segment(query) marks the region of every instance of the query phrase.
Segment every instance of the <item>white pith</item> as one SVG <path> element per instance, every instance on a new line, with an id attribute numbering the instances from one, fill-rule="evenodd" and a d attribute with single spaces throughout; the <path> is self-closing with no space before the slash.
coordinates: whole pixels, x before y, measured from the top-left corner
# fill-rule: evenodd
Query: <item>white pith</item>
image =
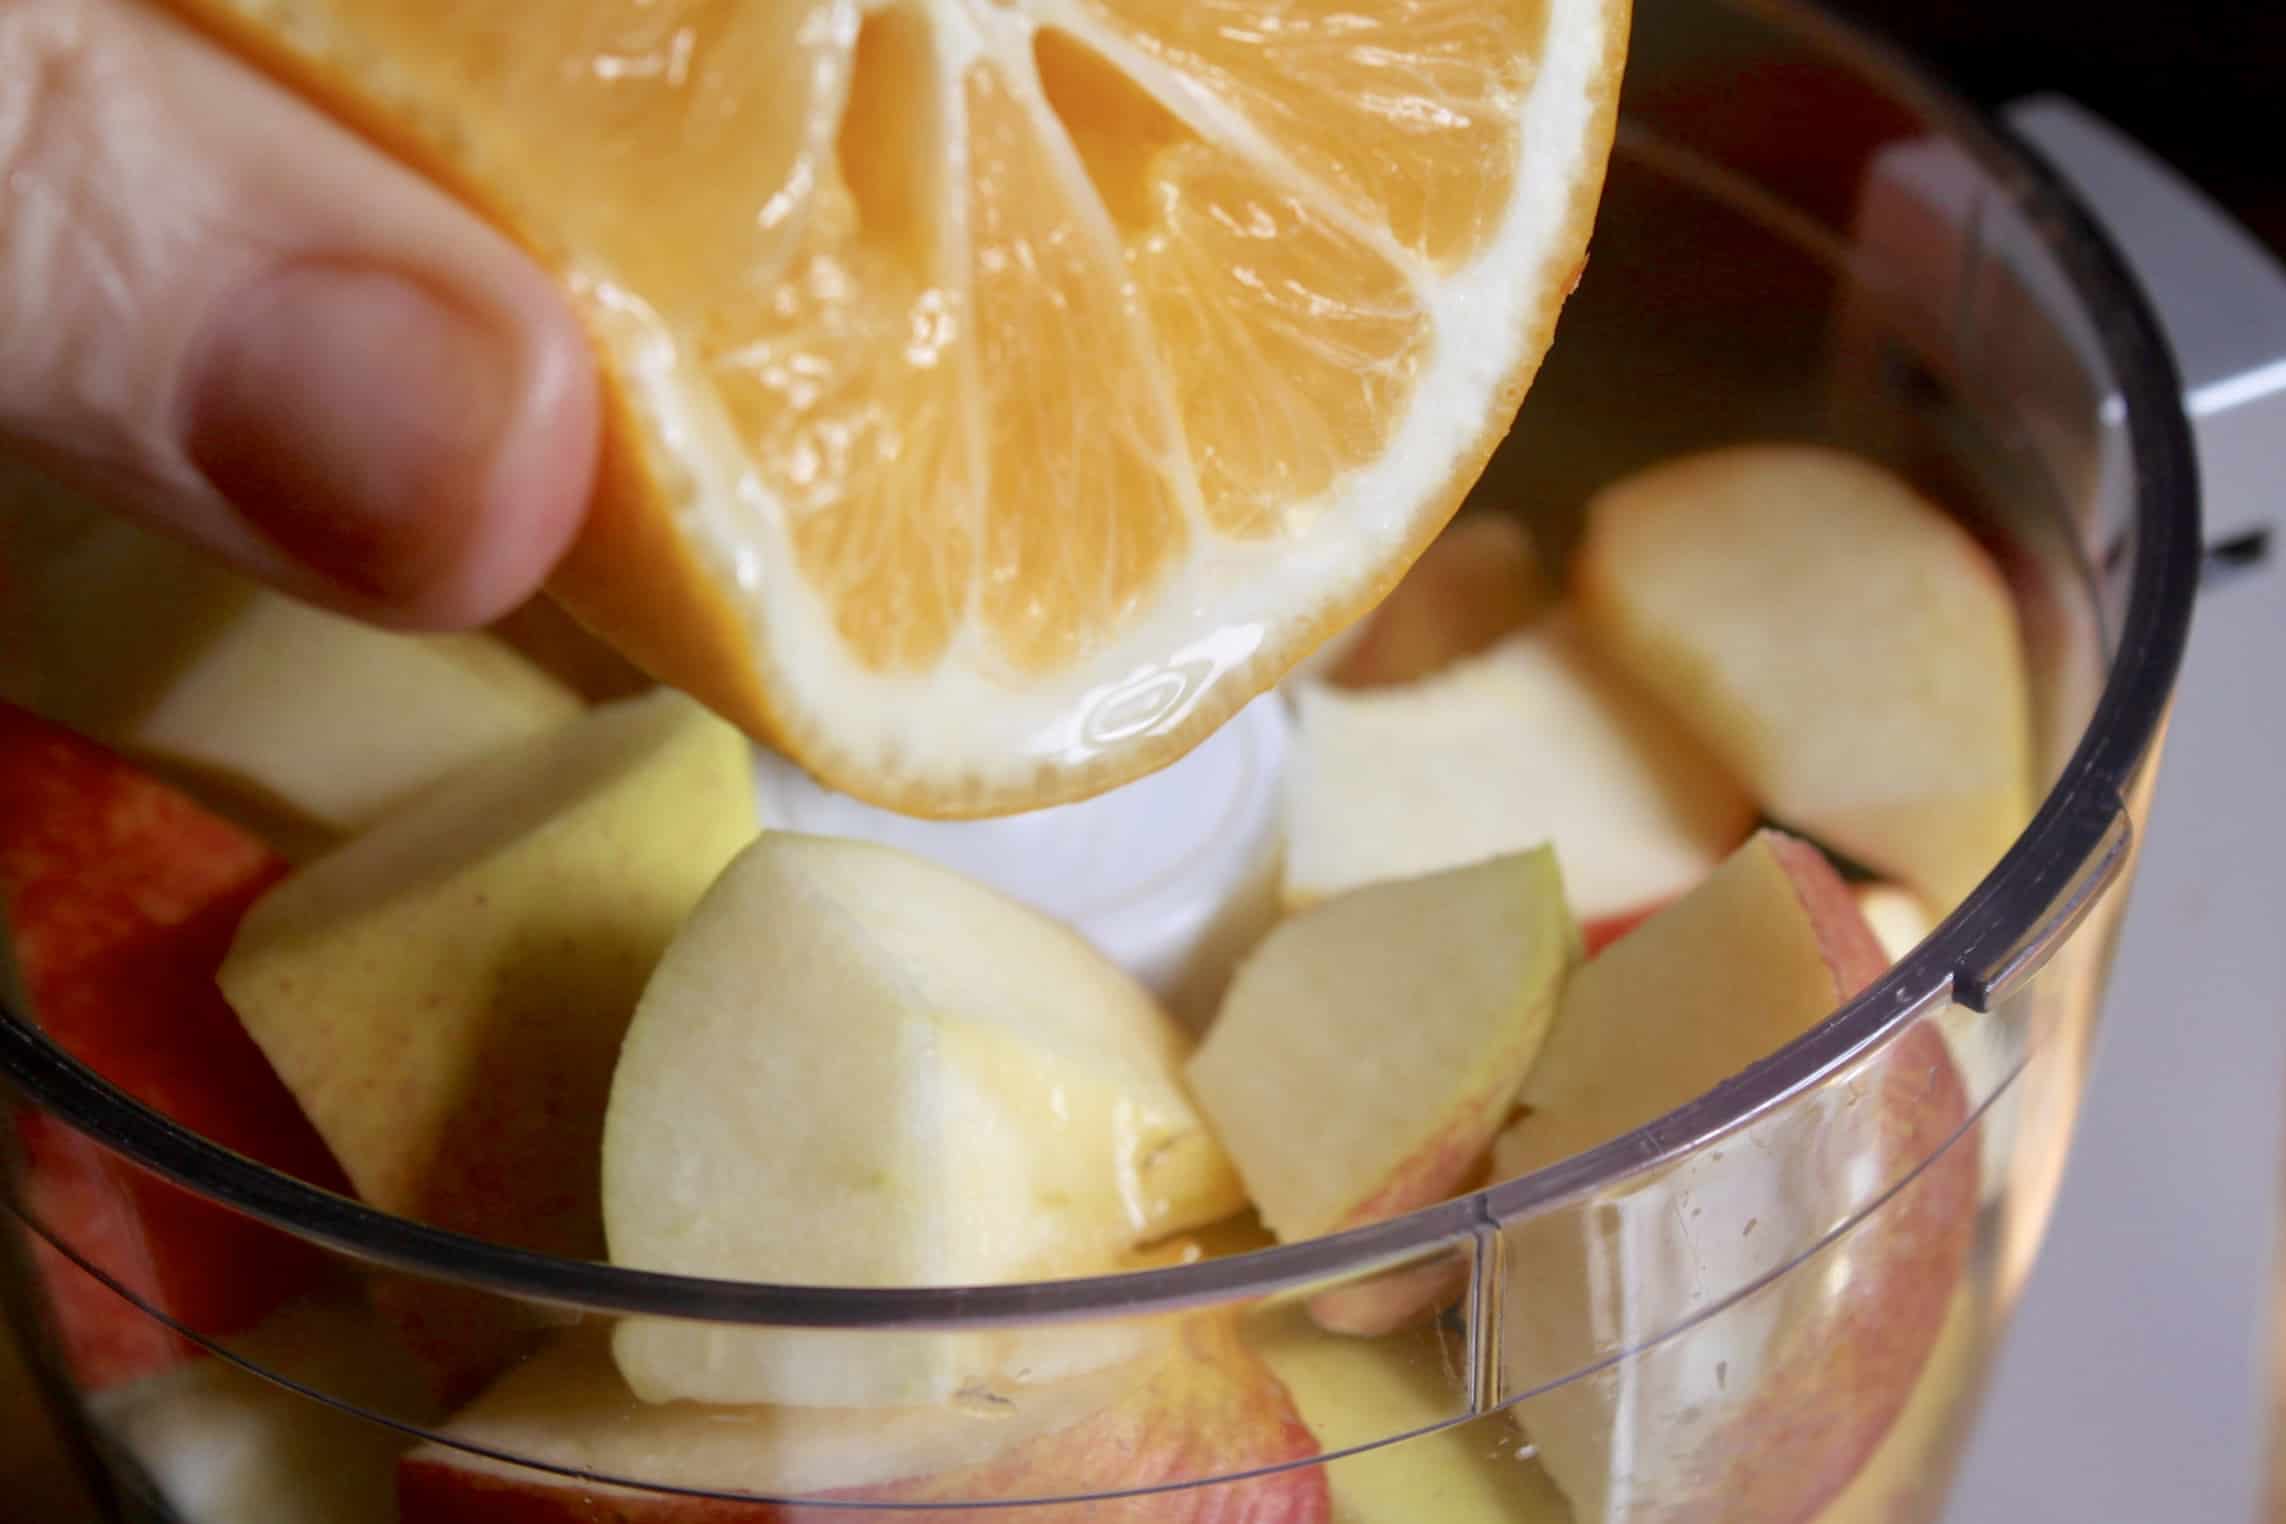
<path id="1" fill-rule="evenodd" d="M 974 61 L 991 59 L 1066 170 L 1079 205 L 1101 207 L 1037 83 L 1032 36 L 1049 25 L 1088 45 L 1204 136 L 1236 151 L 1409 275 L 1434 328 L 1427 360 L 1387 450 L 1293 516 L 1305 528 L 1252 542 L 1219 537 L 1208 526 L 1186 467 L 1175 476 L 1191 521 L 1191 546 L 1115 642 L 1050 675 L 1018 672 L 993 652 L 991 635 L 972 617 L 926 673 L 888 674 L 865 667 L 837 637 L 832 608 L 804 578 L 789 548 L 787 513 L 754 472 L 716 396 L 684 374 L 674 338 L 640 300 L 598 278 L 582 284 L 629 392 L 653 430 L 654 466 L 680 525 L 746 619 L 756 667 L 798 755 L 838 776 L 872 779 L 875 792 L 990 803 L 1036 791 L 1044 775 L 1080 773 L 1172 731 L 1203 732 L 1276 678 L 1327 610 L 1354 605 L 1423 534 L 1422 514 L 1447 505 L 1457 465 L 1487 428 L 1487 412 L 1535 345 L 1548 290 L 1567 278 L 1575 175 L 1594 166 L 1590 142 L 1610 40 L 1605 0 L 1549 0 L 1544 49 L 1522 100 L 1518 161 L 1501 225 L 1468 265 L 1436 272 L 1279 154 L 1233 110 L 1125 43 L 1080 0 L 926 0 L 948 112 L 960 111 L 958 81 Z M 836 8 L 846 24 L 887 0 Z M 1115 237 L 1105 212 L 1098 235 Z"/>

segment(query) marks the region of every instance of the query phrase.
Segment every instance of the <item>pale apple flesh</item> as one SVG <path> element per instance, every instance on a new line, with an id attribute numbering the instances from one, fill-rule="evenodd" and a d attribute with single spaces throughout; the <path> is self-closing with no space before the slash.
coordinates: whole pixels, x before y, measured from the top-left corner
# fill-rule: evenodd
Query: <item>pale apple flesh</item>
<path id="1" fill-rule="evenodd" d="M 213 1357 L 99 1395 L 90 1407 L 184 1524 L 397 1524 L 391 1496 L 395 1465 L 408 1442 L 400 1430 L 310 1398 L 267 1377 L 279 1376 L 361 1410 L 408 1424 L 433 1424 L 443 1416 L 430 1405 L 423 1373 L 361 1301 L 327 1294 L 291 1302 L 226 1347 L 255 1369 Z"/>
<path id="2" fill-rule="evenodd" d="M 1379 1446 L 1325 1463 L 1335 1524 L 1574 1524 L 1568 1504 L 1538 1465 L 1521 1453 L 1502 1415 L 1422 1435 L 1419 1431 L 1450 1422 L 1464 1410 L 1453 1368 L 1455 1353 L 1430 1329 L 1372 1340 L 1332 1337 L 1290 1311 L 1248 1322 L 1248 1340 L 1286 1387 L 1302 1417 L 1328 1454 L 1373 1444 Z M 1377 1443 L 1399 1434 L 1420 1435 L 1394 1444 Z"/>
<path id="3" fill-rule="evenodd" d="M 1098 1273 L 1140 1243 L 1229 1216 L 1245 1204 L 1240 1180 L 1181 1083 L 1189 1039 L 1132 978 L 1062 925 L 949 869 L 887 847 L 771 831 L 740 856 L 691 915 L 644 993 L 613 1078 L 603 1146 L 603 1206 L 613 1262 L 656 1270 L 798 1284 L 955 1285 Z M 960 1389 L 1020 1378 L 1002 1359 L 1063 1371 L 1125 1354 L 1113 1331 L 1044 1329 L 1010 1347 L 991 1335 L 743 1329 L 661 1320 L 623 1324 L 614 1345 L 628 1381 L 644 1398 L 855 1405 L 939 1401 Z"/>
<path id="4" fill-rule="evenodd" d="M 1243 1343 L 1229 1316 L 1186 1317 L 1134 1363 L 1031 1389 L 988 1411 L 964 1405 L 861 1410 L 647 1404 L 628 1392 L 598 1341 L 576 1334 L 517 1370 L 441 1431 L 445 1439 L 601 1476 L 712 1491 L 896 1508 L 894 1518 L 929 1524 L 974 1520 L 1150 1520 L 1154 1524 L 1333 1524 L 1325 1477 L 1317 1467 L 1292 1466 L 1320 1449 L 1277 1376 Z M 847 1515 L 847 1508 L 664 1493 L 584 1481 L 429 1443 L 406 1455 L 398 1473 L 399 1524 L 577 1524 L 603 1517 L 625 1524 L 813 1524 Z M 1070 1502 L 980 1510 L 955 1505 L 1124 1492 L 1143 1494 L 1111 1502 Z M 1210 1480 L 1284 1465 L 1292 1468 L 1232 1483 Z"/>
<path id="5" fill-rule="evenodd" d="M 1535 1167 L 1592 1147 L 1676 1108 L 1787 1044 L 1887 967 L 1888 960 L 1857 910 L 1849 888 L 1810 844 L 1766 829 L 1742 844 L 1705 882 L 1581 967 L 1569 982 L 1546 1042 L 1519 1094 L 1532 1112 L 1503 1139 L 1512 1161 Z"/>
<path id="6" fill-rule="evenodd" d="M 371 824 L 431 784 L 502 749 L 566 723 L 581 707 L 576 694 L 502 643 L 478 634 L 417 635 L 387 631 L 304 604 L 249 581 L 193 551 L 122 521 L 99 518 L 65 541 L 13 547 L 6 514 L 0 513 L 0 560 L 13 560 L 8 608 L 0 611 L 0 634 L 11 647 L 0 659 L 0 694 L 201 786 L 204 794 L 266 825 L 277 820 L 336 836 Z"/>
<path id="7" fill-rule="evenodd" d="M 286 871 L 263 845 L 102 747 L 0 702 L 0 998 L 93 1072 L 168 1117 L 252 1158 L 332 1190 L 343 1188 L 339 1168 L 213 985 L 215 974 L 245 909 Z M 320 1273 L 319 1256 L 302 1244 L 139 1169 L 49 1115 L 24 1107 L 14 1117 L 23 1155 L 19 1185 L 34 1219 L 146 1302 L 198 1334 L 226 1334 L 248 1326 Z M 39 1239 L 35 1248 L 67 1361 L 84 1387 L 102 1388 L 185 1357 L 189 1345 Z"/>
<path id="8" fill-rule="evenodd" d="M 1480 1174 L 1492 1138 L 1511 1112 L 1516 1090 L 1537 1052 L 1579 946 L 1554 851 L 1544 848 L 1426 877 L 1366 886 L 1323 902 L 1280 925 L 1239 969 L 1215 1022 L 1188 1070 L 1194 1093 L 1231 1153 L 1265 1224 L 1291 1242 L 1383 1219 L 1455 1194 Z M 1312 1303 L 1326 1325 L 1366 1334 L 1393 1328 L 1452 1294 L 1452 1268 L 1439 1262 L 1327 1292 Z"/>
<path id="9" fill-rule="evenodd" d="M 2014 601 L 2002 576 L 1969 532 L 1895 476 L 1849 454 L 1802 446 L 1749 446 L 1663 463 L 1608 487 L 1594 499 L 1572 570 L 1575 605 L 1593 642 L 1746 784 L 1770 815 L 1949 907 L 1967 896 L 2031 817 L 2033 780 L 2028 678 Z"/>
<path id="10" fill-rule="evenodd" d="M 1573 909 L 1593 940 L 1602 941 L 1695 884 L 1751 831 L 1756 813 L 1747 795 L 1701 746 L 1609 670 L 1560 611 L 1433 675 L 1398 687 L 1349 692 L 1311 683 L 1294 692 L 1295 734 L 1286 792 L 1285 900 L 1295 908 L 1364 884 L 1417 876 L 1552 842 L 1560 855 Z"/>
<path id="11" fill-rule="evenodd" d="M 1810 1519 L 1861 1467 L 1910 1395 L 1968 1265 L 1977 1191 L 1977 1157 L 1962 1080 L 1937 1029 L 1923 1023 L 1864 1061 L 1858 1076 L 1753 1122 L 1754 1136 L 1730 1139 L 1577 1212 L 1551 1213 L 1510 1230 L 1503 1344 L 1509 1384 L 1526 1390 L 1630 1347 L 1637 1353 L 1519 1405 L 1519 1419 L 1583 1524 L 1673 1524 L 1725 1518 L 1784 1524 Z M 1532 1110 L 1500 1139 L 1495 1170 L 1506 1177 L 1542 1167 L 1649 1122 L 1719 1084 L 1813 1027 L 1888 966 L 1849 889 L 1808 844 L 1762 832 L 1707 882 L 1579 970 L 1523 1095 Z M 1866 1218 L 1799 1265 L 1786 1258 L 1840 1213 L 1872 1208 Z M 1729 1290 L 1768 1276 L 1769 1284 L 1700 1323 L 1692 1316 Z M 1697 1231 L 1696 1213 L 1711 1223 L 1759 1225 L 1761 1231 Z"/>
<path id="12" fill-rule="evenodd" d="M 1241 966 L 1212 1028 L 1187 1069 L 1193 1089 L 1233 1156 L 1265 1223 L 1288 1242 L 1392 1215 L 1447 1193 L 1478 1166 L 1537 1050 L 1578 945 L 1553 851 L 1541 848 L 1446 873 L 1363 888 L 1329 899 L 1286 921 Z"/>
<path id="13" fill-rule="evenodd" d="M 1893 962 L 1904 959 L 1934 930 L 1937 919 L 1920 895 L 1896 885 L 1876 881 L 1857 884 L 1853 891 L 1861 914 L 1887 959 Z"/>

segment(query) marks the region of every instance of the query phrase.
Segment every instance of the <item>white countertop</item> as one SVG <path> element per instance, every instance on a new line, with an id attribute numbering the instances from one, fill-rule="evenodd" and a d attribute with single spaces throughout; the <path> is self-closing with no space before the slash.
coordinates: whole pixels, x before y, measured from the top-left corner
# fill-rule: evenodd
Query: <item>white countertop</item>
<path id="1" fill-rule="evenodd" d="M 2286 572 L 2279 546 L 2268 566 L 2212 591 L 2199 610 L 2078 1131 L 2051 1227 L 2021 1303 L 1948 1515 L 1949 1524 L 2251 1524 L 2270 1444 L 2269 1343 L 2281 1188 L 2286 1061 Z"/>

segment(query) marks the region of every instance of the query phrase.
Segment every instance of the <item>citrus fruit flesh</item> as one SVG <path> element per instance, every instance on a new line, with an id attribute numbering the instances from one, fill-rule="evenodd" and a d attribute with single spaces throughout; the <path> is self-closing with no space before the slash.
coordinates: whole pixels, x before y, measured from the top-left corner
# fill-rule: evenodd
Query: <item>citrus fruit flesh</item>
<path id="1" fill-rule="evenodd" d="M 1389 589 L 1453 511 L 1512 417 L 1580 268 L 1608 154 L 1627 0 L 570 0 L 505 8 L 438 0 L 176 0 L 179 5 L 491 215 L 561 275 L 594 332 L 614 402 L 599 499 L 553 590 L 573 612 L 659 678 L 689 690 L 838 789 L 916 815 L 1002 814 L 1083 797 L 1168 763 Z"/>

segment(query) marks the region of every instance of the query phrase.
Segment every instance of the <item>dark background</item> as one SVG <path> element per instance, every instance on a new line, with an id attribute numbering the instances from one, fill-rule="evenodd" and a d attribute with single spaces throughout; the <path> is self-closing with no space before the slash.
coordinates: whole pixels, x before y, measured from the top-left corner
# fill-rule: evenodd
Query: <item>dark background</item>
<path id="1" fill-rule="evenodd" d="M 2041 89 L 2063 92 L 2123 128 L 2230 209 L 2274 249 L 2286 256 L 2286 0 L 2146 0 L 2134 6 L 2090 0 L 1825 0 L 1830 8 L 1908 51 L 1969 99 L 1991 106 Z"/>

